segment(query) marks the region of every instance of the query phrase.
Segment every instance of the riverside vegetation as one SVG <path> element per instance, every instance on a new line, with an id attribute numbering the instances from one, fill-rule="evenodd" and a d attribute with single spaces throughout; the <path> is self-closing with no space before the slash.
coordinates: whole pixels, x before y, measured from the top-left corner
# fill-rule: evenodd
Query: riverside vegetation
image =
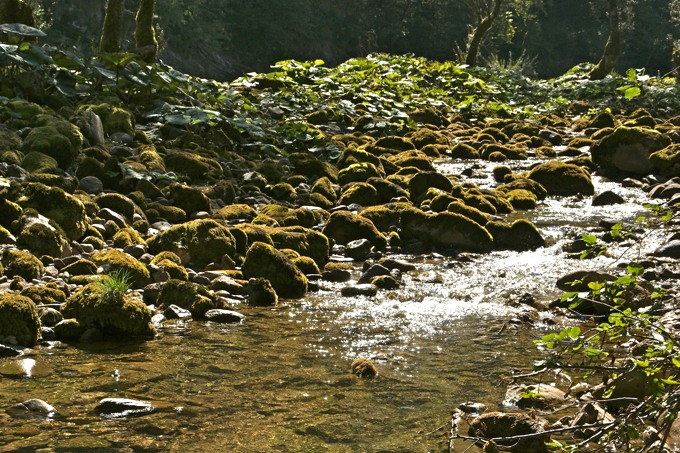
<path id="1" fill-rule="evenodd" d="M 227 84 L 196 78 L 159 63 L 150 65 L 126 53 L 104 54 L 88 59 L 66 50 L 38 44 L 43 32 L 23 25 L 1 25 L 13 44 L 0 44 L 0 221 L 1 257 L 0 336 L 3 356 L 21 356 L 34 346 L 56 341 L 80 345 L 106 341 L 153 340 L 173 318 L 240 324 L 248 321 L 236 309 L 244 304 L 272 306 L 308 295 L 328 282 L 346 282 L 342 296 L 373 297 L 381 291 L 399 289 L 403 275 L 415 270 L 414 264 L 389 255 L 416 256 L 432 252 L 464 259 L 498 250 L 531 250 L 547 245 L 539 228 L 526 218 L 549 197 L 589 198 L 601 208 L 624 201 L 613 192 L 595 194 L 592 173 L 645 189 L 661 203 L 653 214 L 633 225 L 615 221 L 572 241 L 568 253 L 587 259 L 605 253 L 610 245 L 643 241 L 646 232 L 662 226 L 670 237 L 652 256 L 625 263 L 620 274 L 597 270 L 565 276 L 557 285 L 568 294 L 544 308 L 567 317 L 569 327 L 545 335 L 538 343 L 548 353 L 535 372 L 511 379 L 535 378 L 554 371 L 556 384 L 523 384 L 515 406 L 546 410 L 567 404 L 573 411 L 550 426 L 535 414 L 489 412 L 476 418 L 478 406 L 463 406 L 456 411 L 451 437 L 484 443 L 485 452 L 504 447 L 518 451 L 571 450 L 612 446 L 637 450 L 671 448 L 677 442 L 678 358 L 675 296 L 679 247 L 673 234 L 680 173 L 680 97 L 674 79 L 650 77 L 639 70 L 597 81 L 587 80 L 588 66 L 578 66 L 555 80 L 531 80 L 515 73 L 378 53 L 328 68 L 320 61 L 282 61 L 265 74 L 250 74 Z M 447 160 L 464 161 L 472 173 L 478 162 L 494 162 L 494 188 L 479 187 L 462 174 L 443 174 L 435 164 Z M 96 409 L 111 418 L 152 412 L 145 402 L 106 399 Z M 352 367 L 358 376 L 371 377 L 380 372 L 368 359 L 357 358 Z M 30 400 L 19 409 L 53 415 L 54 408 Z M 352 281 L 352 263 L 365 263 L 360 280 Z M 519 172 L 511 164 L 530 162 Z"/>

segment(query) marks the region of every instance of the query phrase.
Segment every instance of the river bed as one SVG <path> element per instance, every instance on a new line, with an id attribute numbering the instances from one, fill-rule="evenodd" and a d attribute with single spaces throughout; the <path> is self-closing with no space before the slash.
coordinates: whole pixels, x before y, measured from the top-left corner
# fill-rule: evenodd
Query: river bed
<path id="1" fill-rule="evenodd" d="M 596 225 L 602 218 L 632 222 L 641 212 L 642 192 L 595 178 L 596 193 L 610 189 L 619 193 L 630 203 L 593 209 L 588 198 L 548 199 L 526 216 L 537 224 L 549 244 L 544 248 L 522 253 L 503 251 L 471 256 L 470 262 L 437 255 L 396 257 L 417 264 L 417 271 L 405 274 L 402 289 L 382 292 L 375 298 L 339 296 L 339 286 L 322 282 L 320 291 L 274 308 L 233 307 L 247 316 L 245 324 L 234 326 L 195 321 L 164 324 L 154 342 L 127 344 L 68 345 L 56 343 L 40 346 L 21 358 L 0 358 L 0 390 L 6 407 L 34 397 L 45 400 L 58 410 L 56 418 L 29 418 L 0 411 L 0 451 L 166 451 L 405 452 L 446 451 L 450 411 L 465 400 L 485 403 L 491 411 L 500 407 L 511 370 L 527 371 L 539 355 L 533 343 L 552 323 L 518 324 L 521 310 L 507 301 L 527 292 L 540 302 L 559 297 L 554 280 L 573 269 L 609 265 L 613 259 L 604 257 L 586 262 L 566 258 L 562 248 L 570 234 Z M 94 409 L 98 401 L 111 396 L 152 402 L 159 411 L 142 417 L 114 419 L 101 418 Z M 380 372 L 375 379 L 359 379 L 348 371 L 353 358 L 372 357 Z M 457 175 L 463 163 L 439 163 L 440 172 Z M 484 175 L 473 182 L 484 187 Z"/>

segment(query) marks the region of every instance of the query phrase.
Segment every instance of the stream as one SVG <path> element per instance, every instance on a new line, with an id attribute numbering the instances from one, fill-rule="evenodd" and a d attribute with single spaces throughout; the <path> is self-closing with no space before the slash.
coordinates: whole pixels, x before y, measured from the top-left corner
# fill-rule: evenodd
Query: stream
<path id="1" fill-rule="evenodd" d="M 532 341 L 553 327 L 545 314 L 534 324 L 520 323 L 521 309 L 507 302 L 527 292 L 540 302 L 560 297 L 554 280 L 572 270 L 606 265 L 613 260 L 603 257 L 585 262 L 566 258 L 562 248 L 569 233 L 596 226 L 602 218 L 632 222 L 639 214 L 645 193 L 594 177 L 596 193 L 613 189 L 627 200 L 626 204 L 593 208 L 589 198 L 549 198 L 525 216 L 536 223 L 549 245 L 529 252 L 499 251 L 484 255 L 471 255 L 470 262 L 434 254 L 423 256 L 395 256 L 416 264 L 418 270 L 405 274 L 401 289 L 381 292 L 375 297 L 341 298 L 338 285 L 321 281 L 321 289 L 299 301 L 285 303 L 275 308 L 233 307 L 248 317 L 243 325 L 225 325 L 193 321 L 174 321 L 161 327 L 157 339 L 145 343 L 69 345 L 56 342 L 37 347 L 22 357 L 0 359 L 0 388 L 4 408 L 31 398 L 44 399 L 59 411 L 55 418 L 16 416 L 0 407 L 0 451 L 121 451 L 358 452 L 446 452 L 451 410 L 464 401 L 484 402 L 490 410 L 498 410 L 504 398 L 508 376 L 513 370 L 528 371 L 539 354 Z M 110 397 L 130 398 L 150 402 L 159 410 L 141 417 L 106 419 L 93 410 L 99 400 Z M 379 373 L 375 379 L 360 379 L 349 373 L 352 359 L 362 356 L 373 358 Z M 457 175 L 469 162 L 437 162 L 439 172 Z M 488 169 L 478 168 L 470 179 L 481 187 L 493 185 Z"/>

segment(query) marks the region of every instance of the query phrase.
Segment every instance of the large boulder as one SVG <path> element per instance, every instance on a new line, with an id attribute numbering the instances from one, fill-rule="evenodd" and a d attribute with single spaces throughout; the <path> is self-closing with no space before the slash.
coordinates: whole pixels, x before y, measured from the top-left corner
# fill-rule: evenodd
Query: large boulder
<path id="1" fill-rule="evenodd" d="M 380 250 L 384 250 L 387 245 L 387 240 L 376 228 L 374 224 L 367 218 L 352 213 L 348 211 L 337 211 L 332 214 L 323 230 L 323 234 L 330 238 L 343 245 L 355 240 L 362 239 L 368 239 L 374 247 Z"/>
<path id="2" fill-rule="evenodd" d="M 104 339 L 119 339 L 138 338 L 145 339 L 152 338 L 155 334 L 155 329 L 150 322 L 152 314 L 151 310 L 142 302 L 124 295 L 122 291 L 112 291 L 100 282 L 94 282 L 78 289 L 61 307 L 61 311 L 65 318 L 74 318 L 82 328 L 94 328 L 100 331 Z M 112 278 L 107 276 L 102 278 Z"/>
<path id="3" fill-rule="evenodd" d="M 17 249 L 5 249 L 0 259 L 0 263 L 4 269 L 4 275 L 11 278 L 18 275 L 28 281 L 39 278 L 44 269 L 44 267 L 41 261 L 29 252 Z"/>
<path id="4" fill-rule="evenodd" d="M 550 440 L 550 434 L 540 435 L 545 429 L 546 423 L 540 420 L 535 419 L 520 413 L 489 412 L 477 417 L 471 422 L 468 434 L 471 436 L 488 439 L 495 438 L 502 438 L 525 435 L 536 434 L 539 436 L 517 440 L 497 441 L 497 444 L 506 447 L 507 451 L 520 452 L 528 452 L 537 453 L 548 452 L 545 442 Z"/>
<path id="5" fill-rule="evenodd" d="M 202 286 L 186 281 L 175 279 L 171 279 L 163 284 L 155 302 L 162 310 L 173 305 L 190 311 L 194 318 L 201 319 L 205 317 L 206 312 L 213 309 L 222 309 L 226 308 L 225 303 L 211 292 Z"/>
<path id="6" fill-rule="evenodd" d="M 519 251 L 531 250 L 545 246 L 545 240 L 533 223 L 525 219 L 518 219 L 511 224 L 495 221 L 490 222 L 486 224 L 486 228 L 493 237 L 497 248 L 507 249 Z"/>
<path id="7" fill-rule="evenodd" d="M 618 170 L 627 173 L 645 175 L 652 172 L 653 166 L 649 159 L 651 154 L 670 145 L 671 141 L 668 137 L 655 130 L 643 127 L 622 127 L 615 128 L 614 132 L 602 138 L 591 147 L 591 153 L 593 160 L 597 165 Z"/>
<path id="8" fill-rule="evenodd" d="M 649 161 L 655 171 L 664 176 L 672 178 L 675 177 L 680 176 L 680 144 L 673 144 L 653 153 L 649 157 Z"/>
<path id="9" fill-rule="evenodd" d="M 197 266 L 204 266 L 214 261 L 219 261 L 225 256 L 236 259 L 236 241 L 229 228 L 213 219 L 199 219 L 176 225 L 161 232 L 147 241 L 150 253 L 157 254 L 163 251 L 172 251 L 182 258 L 184 264 L 193 264 Z"/>
<path id="10" fill-rule="evenodd" d="M 38 339 L 40 330 L 40 322 L 36 306 L 29 298 L 19 295 L 8 294 L 0 296 L 0 336 L 5 338 L 12 337 L 22 346 L 33 347 L 36 343 Z"/>
<path id="11" fill-rule="evenodd" d="M 428 214 L 421 211 L 403 211 L 401 218 L 402 240 L 414 239 L 433 246 L 436 250 L 445 251 L 450 251 L 454 249 L 459 249 L 468 251 L 485 252 L 490 251 L 493 246 L 493 238 L 485 228 L 469 218 L 453 212 L 443 212 L 435 214 Z"/>
<path id="12" fill-rule="evenodd" d="M 557 195 L 568 196 L 580 194 L 587 195 L 594 195 L 594 189 L 589 172 L 582 167 L 572 164 L 553 161 L 540 164 L 533 168 L 529 175 L 529 178 L 541 184 L 547 191 L 549 195 Z"/>
<path id="13" fill-rule="evenodd" d="M 248 279 L 255 278 L 264 278 L 270 281 L 271 285 L 279 296 L 285 298 L 300 298 L 305 296 L 308 288 L 308 282 L 306 277 L 295 265 L 287 255 L 277 250 L 273 246 L 260 242 L 255 242 L 249 249 L 244 260 L 242 267 L 242 271 L 244 278 Z"/>
<path id="14" fill-rule="evenodd" d="M 127 276 L 132 287 L 140 288 L 150 283 L 150 274 L 145 265 L 130 255 L 122 251 L 115 249 L 106 249 L 95 253 L 92 257 L 92 261 L 96 264 L 105 268 L 105 272 L 122 272 Z"/>
<path id="15" fill-rule="evenodd" d="M 73 164 L 81 149 L 83 142 L 83 136 L 77 127 L 71 123 L 63 119 L 48 115 L 39 115 L 35 122 L 37 126 L 32 128 L 24 140 L 23 145 L 23 150 L 27 153 L 35 151 L 45 154 L 55 159 L 62 168 L 66 168 Z"/>

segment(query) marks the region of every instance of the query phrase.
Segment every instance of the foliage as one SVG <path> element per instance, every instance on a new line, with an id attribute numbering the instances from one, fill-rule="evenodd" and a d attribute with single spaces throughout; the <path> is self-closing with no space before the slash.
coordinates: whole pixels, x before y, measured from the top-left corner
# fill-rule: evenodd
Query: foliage
<path id="1" fill-rule="evenodd" d="M 131 286 L 131 274 L 125 269 L 116 269 L 98 279 L 94 283 L 94 287 L 104 298 L 112 300 L 122 300 L 122 299 L 126 292 Z"/>
<path id="2" fill-rule="evenodd" d="M 592 390 L 593 396 L 617 416 L 609 421 L 604 420 L 596 427 L 595 434 L 577 445 L 556 442 L 550 445 L 562 451 L 573 451 L 595 441 L 604 448 L 624 448 L 628 451 L 646 451 L 651 448 L 660 451 L 680 408 L 680 332 L 670 327 L 662 316 L 672 310 L 662 288 L 655 288 L 641 278 L 645 267 L 634 262 L 628 264 L 624 273 L 613 281 L 590 282 L 586 292 L 566 292 L 561 299 L 569 303 L 570 309 L 578 311 L 586 302 L 599 314 L 588 322 L 568 326 L 557 332 L 550 333 L 535 342 L 546 354 L 545 359 L 534 364 L 540 371 L 555 370 L 568 377 L 572 388 L 583 382 L 603 382 L 598 390 Z M 612 229 L 611 235 L 634 237 L 632 230 L 642 224 L 653 228 L 668 223 L 676 213 L 656 206 L 650 206 L 651 215 L 638 218 L 637 224 L 627 229 L 618 223 Z M 606 247 L 592 236 L 585 241 L 601 252 Z M 650 432 L 651 426 L 656 434 L 645 443 L 641 441 L 643 432 Z M 630 381 L 635 383 L 632 392 Z"/>

